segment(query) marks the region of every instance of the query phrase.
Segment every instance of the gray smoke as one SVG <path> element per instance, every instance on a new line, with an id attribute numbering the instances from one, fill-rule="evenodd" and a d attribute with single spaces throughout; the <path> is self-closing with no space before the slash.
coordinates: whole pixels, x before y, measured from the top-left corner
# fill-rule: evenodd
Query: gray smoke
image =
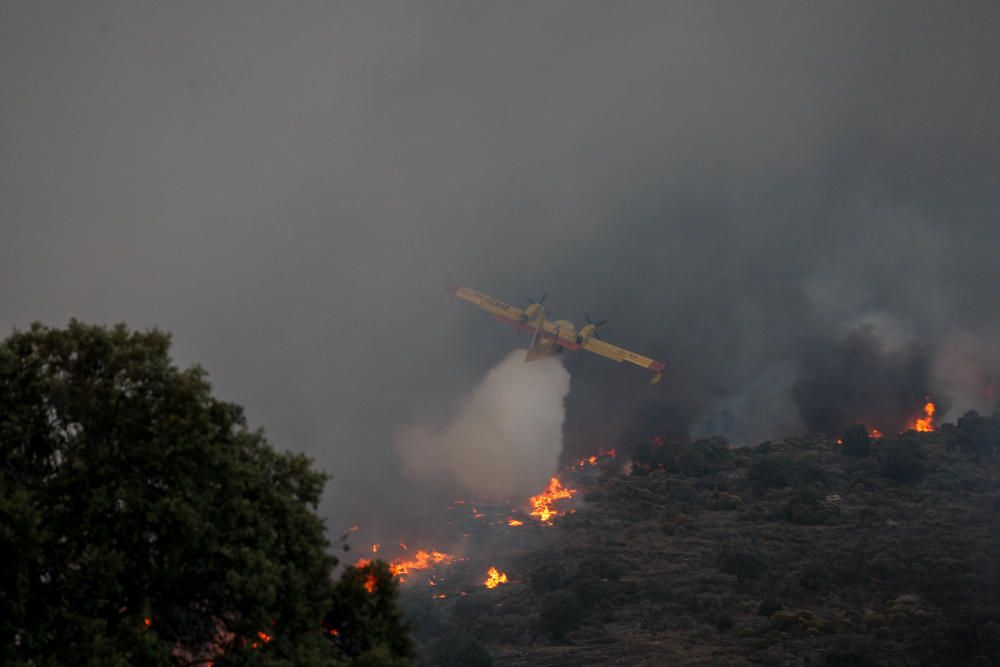
<path id="1" fill-rule="evenodd" d="M 542 489 L 555 471 L 563 446 L 564 400 L 570 388 L 570 377 L 557 356 L 524 363 L 525 350 L 515 350 L 490 371 L 461 406 L 450 424 L 442 428 L 419 425 L 406 426 L 396 437 L 396 446 L 408 475 L 412 478 L 480 499 L 521 501 Z"/>
<path id="2" fill-rule="evenodd" d="M 78 319 L 171 330 L 178 364 L 202 363 L 221 398 L 241 404 L 277 446 L 307 453 L 333 475 L 322 509 L 334 529 L 358 523 L 365 528 L 411 509 L 420 486 L 403 476 L 393 439 L 406 424 L 448 424 L 451 411 L 510 349 L 514 335 L 466 303 L 448 303 L 440 288 L 445 274 L 512 304 L 549 292 L 547 304 L 560 319 L 609 318 L 605 339 L 672 364 L 659 385 L 649 386 L 646 372 L 581 353 L 566 354 L 574 388 L 566 398 L 565 457 L 590 454 L 650 427 L 674 435 L 722 432 L 750 441 L 798 428 L 835 428 L 872 404 L 899 420 L 929 392 L 953 416 L 968 407 L 995 408 L 1000 324 L 1000 67 L 1000 3 L 902 0 L 866 3 L 741 2 L 329 3 L 6 0 L 0 11 L 0 330 Z M 895 334 L 868 317 L 871 312 L 898 325 Z"/>

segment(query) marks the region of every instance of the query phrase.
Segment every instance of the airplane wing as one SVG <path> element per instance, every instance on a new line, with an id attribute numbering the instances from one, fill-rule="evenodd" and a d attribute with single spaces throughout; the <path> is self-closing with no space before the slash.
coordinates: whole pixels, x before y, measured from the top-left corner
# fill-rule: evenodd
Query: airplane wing
<path id="1" fill-rule="evenodd" d="M 592 337 L 583 343 L 582 347 L 591 352 L 619 362 L 628 362 L 653 371 L 654 375 L 651 381 L 652 385 L 658 383 L 662 376 L 662 372 L 668 364 L 663 363 Z"/>
<path id="2" fill-rule="evenodd" d="M 446 284 L 445 289 L 454 296 L 474 304 L 498 318 L 520 325 L 523 320 L 523 311 L 516 307 L 467 287 L 449 280 Z"/>

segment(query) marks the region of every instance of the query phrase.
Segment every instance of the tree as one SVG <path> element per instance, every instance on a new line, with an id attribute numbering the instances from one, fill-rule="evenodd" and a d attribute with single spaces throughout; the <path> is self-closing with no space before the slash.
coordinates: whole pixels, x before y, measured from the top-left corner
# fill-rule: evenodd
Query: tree
<path id="1" fill-rule="evenodd" d="M 231 664 L 285 665 L 334 663 L 336 651 L 319 624 L 333 603 L 330 573 L 337 559 L 327 554 L 323 525 L 315 510 L 326 479 L 305 456 L 274 452 L 261 431 L 248 430 L 241 407 L 214 399 L 201 368 L 177 369 L 168 356 L 170 337 L 161 331 L 131 332 L 122 324 L 111 329 L 72 322 L 63 331 L 36 325 L 0 342 L 0 550 L 8 562 L 0 575 L 0 664 L 128 665 Z"/>
<path id="2" fill-rule="evenodd" d="M 373 656 L 385 654 L 401 658 L 413 657 L 414 651 L 413 642 L 407 633 L 399 630 L 407 627 L 398 606 L 398 590 L 388 565 L 382 561 L 375 561 L 355 567 L 348 567 L 333 591 L 333 603 L 323 620 L 323 626 L 337 650 L 338 658 L 363 662 Z"/>

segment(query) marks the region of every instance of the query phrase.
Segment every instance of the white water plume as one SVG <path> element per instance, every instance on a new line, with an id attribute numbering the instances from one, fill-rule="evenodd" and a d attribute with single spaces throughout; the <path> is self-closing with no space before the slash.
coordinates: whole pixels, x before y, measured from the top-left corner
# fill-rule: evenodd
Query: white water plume
<path id="1" fill-rule="evenodd" d="M 460 490 L 478 497 L 496 500 L 523 499 L 544 487 L 556 467 L 562 447 L 562 430 L 565 417 L 564 400 L 570 388 L 570 377 L 559 356 L 524 363 L 525 350 L 515 350 L 491 370 L 463 404 L 450 424 L 442 429 L 415 424 L 405 428 L 396 435 L 396 445 L 408 477 L 441 485 L 455 484 Z"/>

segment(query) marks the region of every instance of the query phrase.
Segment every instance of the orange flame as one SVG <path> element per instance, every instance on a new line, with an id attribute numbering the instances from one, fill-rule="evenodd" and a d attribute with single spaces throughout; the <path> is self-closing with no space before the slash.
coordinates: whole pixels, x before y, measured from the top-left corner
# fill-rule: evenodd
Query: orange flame
<path id="1" fill-rule="evenodd" d="M 514 527 L 523 525 L 523 521 L 521 521 L 517 519 L 510 518 L 509 520 L 508 518 L 508 525 Z"/>
<path id="2" fill-rule="evenodd" d="M 581 459 L 572 467 L 575 469 L 584 467 L 588 465 L 592 466 L 597 464 L 606 457 L 612 459 L 616 458 L 616 448 L 612 448 L 608 450 L 600 449 L 596 455 L 592 455 Z"/>
<path id="3" fill-rule="evenodd" d="M 454 556 L 442 552 L 434 551 L 418 550 L 412 559 L 407 560 L 399 559 L 394 560 L 390 565 L 390 569 L 393 575 L 399 577 L 400 582 L 405 581 L 405 576 L 415 571 L 425 570 L 435 565 L 444 564 L 450 564 L 456 560 Z"/>
<path id="4" fill-rule="evenodd" d="M 536 516 L 542 523 L 550 523 L 552 518 L 560 513 L 560 512 L 552 508 L 552 504 L 557 500 L 570 498 L 576 494 L 576 490 L 563 487 L 559 480 L 555 477 L 552 477 L 547 487 L 541 494 L 531 497 L 529 501 L 532 507 L 531 516 Z"/>
<path id="5" fill-rule="evenodd" d="M 936 407 L 934 403 L 928 399 L 924 407 L 924 417 L 917 418 L 912 428 L 919 432 L 933 432 L 934 430 L 933 418 L 936 410 Z"/>
<path id="6" fill-rule="evenodd" d="M 259 633 L 258 631 L 258 636 L 263 642 L 267 643 L 271 641 L 272 637 L 268 635 L 262 631 L 260 631 Z"/>
<path id="7" fill-rule="evenodd" d="M 373 593 L 376 587 L 377 581 L 374 573 L 369 571 L 365 574 L 364 586 L 365 590 L 369 593 Z"/>
<path id="8" fill-rule="evenodd" d="M 499 584 L 506 584 L 508 581 L 506 573 L 502 573 L 495 567 L 489 567 L 487 579 L 483 582 L 486 587 L 490 589 L 496 588 Z"/>

